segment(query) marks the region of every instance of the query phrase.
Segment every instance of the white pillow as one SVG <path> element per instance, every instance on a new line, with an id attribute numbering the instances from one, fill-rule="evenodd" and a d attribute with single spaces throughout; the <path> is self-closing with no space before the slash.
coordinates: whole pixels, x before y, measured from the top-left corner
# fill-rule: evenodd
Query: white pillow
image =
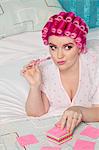
<path id="1" fill-rule="evenodd" d="M 3 63 L 8 63 L 9 61 L 12 62 L 18 59 L 23 59 L 27 57 L 28 55 L 32 57 L 30 58 L 35 58 L 42 57 L 42 56 L 47 54 L 48 53 L 47 49 L 48 47 L 44 45 L 41 37 L 41 31 L 37 32 L 31 32 L 20 34 L 5 38 L 1 40 L 0 41 L 0 65 L 5 64 Z"/>

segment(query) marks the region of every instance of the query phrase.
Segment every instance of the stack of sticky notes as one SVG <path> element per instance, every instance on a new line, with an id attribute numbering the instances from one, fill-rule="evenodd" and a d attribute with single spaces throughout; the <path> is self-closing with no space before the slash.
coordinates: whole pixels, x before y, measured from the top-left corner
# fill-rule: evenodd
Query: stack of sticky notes
<path id="1" fill-rule="evenodd" d="M 62 129 L 56 126 L 51 129 L 47 131 L 46 135 L 49 140 L 56 143 L 57 144 L 61 144 L 71 139 L 72 139 L 72 134 L 70 132 L 66 131 L 66 128 Z"/>

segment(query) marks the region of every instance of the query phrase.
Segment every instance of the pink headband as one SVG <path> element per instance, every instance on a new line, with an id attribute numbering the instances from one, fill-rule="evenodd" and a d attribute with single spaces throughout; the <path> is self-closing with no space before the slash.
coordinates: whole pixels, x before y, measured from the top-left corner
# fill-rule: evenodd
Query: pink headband
<path id="1" fill-rule="evenodd" d="M 67 36 L 72 38 L 75 39 L 75 43 L 76 42 L 78 47 L 80 48 L 82 53 L 85 53 L 86 51 L 85 47 L 86 45 L 86 35 L 88 32 L 88 27 L 86 23 L 85 23 L 83 19 L 78 16 L 76 16 L 74 12 L 60 12 L 60 13 L 49 18 L 48 22 L 47 22 L 43 28 L 42 33 L 42 38 L 45 45 L 48 45 L 48 37 L 52 35 L 61 36 Z"/>

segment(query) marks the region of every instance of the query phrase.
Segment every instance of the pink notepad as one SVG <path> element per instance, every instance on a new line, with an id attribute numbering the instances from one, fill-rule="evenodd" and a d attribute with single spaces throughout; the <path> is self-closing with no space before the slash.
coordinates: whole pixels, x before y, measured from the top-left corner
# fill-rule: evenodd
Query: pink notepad
<path id="1" fill-rule="evenodd" d="M 73 150 L 94 150 L 95 146 L 95 142 L 91 142 L 83 140 L 79 140 L 81 139 L 77 140 L 77 141 L 74 146 Z"/>
<path id="2" fill-rule="evenodd" d="M 61 144 L 71 139 L 72 138 L 72 134 L 66 131 L 66 128 L 62 129 L 60 129 L 60 128 L 56 126 L 51 129 L 47 131 L 46 135 L 49 140 L 58 144 Z"/>
<path id="3" fill-rule="evenodd" d="M 34 144 L 38 143 L 38 141 L 34 135 L 30 134 L 31 135 L 28 135 L 17 137 L 17 140 L 20 145 L 24 147 L 25 146 L 32 144 Z"/>
<path id="4" fill-rule="evenodd" d="M 92 138 L 98 138 L 99 136 L 99 129 L 91 126 L 90 125 L 88 126 L 79 134 L 84 135 L 85 135 Z"/>

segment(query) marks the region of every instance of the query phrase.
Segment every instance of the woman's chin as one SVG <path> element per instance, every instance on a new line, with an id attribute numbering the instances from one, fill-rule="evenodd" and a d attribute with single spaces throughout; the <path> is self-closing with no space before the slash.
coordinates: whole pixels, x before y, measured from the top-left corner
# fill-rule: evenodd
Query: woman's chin
<path id="1" fill-rule="evenodd" d="M 67 70 L 67 67 L 63 65 L 60 66 L 60 64 L 58 67 L 60 71 L 64 71 Z"/>

